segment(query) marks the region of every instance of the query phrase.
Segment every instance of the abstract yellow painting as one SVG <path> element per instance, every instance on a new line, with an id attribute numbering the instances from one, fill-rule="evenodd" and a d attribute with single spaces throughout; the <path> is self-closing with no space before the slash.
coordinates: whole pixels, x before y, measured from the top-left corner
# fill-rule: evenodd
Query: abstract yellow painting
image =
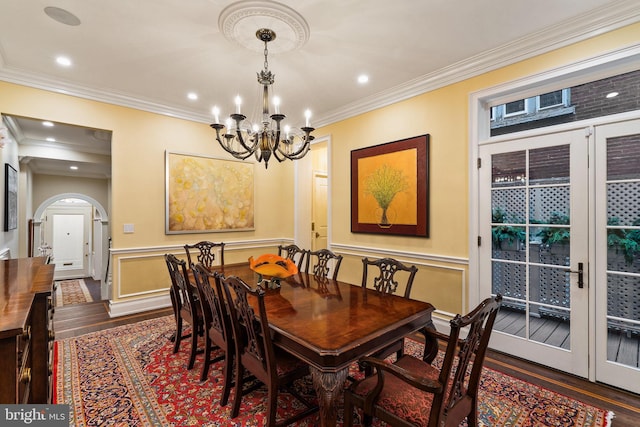
<path id="1" fill-rule="evenodd" d="M 166 234 L 233 231 L 254 230 L 254 164 L 240 161 L 219 159 L 210 157 L 179 153 L 166 152 Z"/>

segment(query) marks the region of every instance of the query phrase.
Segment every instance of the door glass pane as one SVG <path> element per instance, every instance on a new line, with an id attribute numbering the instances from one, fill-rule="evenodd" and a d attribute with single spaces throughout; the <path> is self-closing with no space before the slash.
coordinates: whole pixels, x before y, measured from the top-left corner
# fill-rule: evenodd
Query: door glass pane
<path id="1" fill-rule="evenodd" d="M 526 151 L 516 151 L 507 153 L 492 155 L 492 188 L 499 187 L 503 185 L 513 186 L 524 185 L 526 174 Z"/>
<path id="2" fill-rule="evenodd" d="M 607 360 L 638 368 L 640 365 L 638 349 L 640 344 L 640 135 L 631 135 L 622 137 L 608 138 L 607 143 L 607 319 L 608 337 Z"/>

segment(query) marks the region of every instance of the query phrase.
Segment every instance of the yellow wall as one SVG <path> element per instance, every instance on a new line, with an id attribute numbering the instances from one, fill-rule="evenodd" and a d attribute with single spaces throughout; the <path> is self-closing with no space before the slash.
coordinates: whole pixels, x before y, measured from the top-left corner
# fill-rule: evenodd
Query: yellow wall
<path id="1" fill-rule="evenodd" d="M 468 258 L 469 140 L 469 96 L 473 92 L 592 57 L 640 42 L 640 25 L 636 24 L 553 52 L 426 93 L 407 100 L 318 129 L 316 135 L 330 135 L 332 139 L 331 164 L 331 182 L 333 239 L 332 243 L 349 247 L 377 248 L 408 253 L 403 259 L 416 262 L 420 268 L 413 287 L 414 296 L 425 298 L 438 309 L 448 312 L 460 312 L 465 306 L 467 291 L 467 266 L 454 262 L 428 261 L 430 256 Z M 403 139 L 430 133 L 429 189 L 430 207 L 429 239 L 350 233 L 350 186 L 344 184 L 350 182 L 350 150 Z M 359 280 L 360 260 L 358 256 L 345 258 L 339 278 L 346 280 Z"/>
<path id="2" fill-rule="evenodd" d="M 396 258 L 415 262 L 421 266 L 414 287 L 415 296 L 429 301 L 444 312 L 458 312 L 465 308 L 468 248 L 468 128 L 469 93 L 567 64 L 639 42 L 640 25 L 634 25 L 566 48 L 455 84 L 316 130 L 316 136 L 331 135 L 330 154 L 332 243 L 374 252 L 378 249 L 405 254 Z M 111 224 L 114 254 L 111 261 L 115 299 L 124 296 L 133 298 L 166 293 L 168 279 L 161 255 L 172 249 L 179 253 L 179 246 L 187 241 L 210 240 L 261 242 L 293 237 L 293 168 L 291 162 L 271 165 L 267 172 L 262 165 L 256 165 L 256 231 L 213 234 L 164 235 L 165 150 L 230 158 L 214 142 L 212 130 L 207 125 L 8 83 L 0 82 L 0 112 L 75 124 L 113 131 L 112 151 Z M 430 237 L 426 239 L 350 233 L 350 177 L 350 150 L 420 135 L 425 133 L 431 134 L 430 157 Z M 361 254 L 346 254 L 340 274 L 341 279 L 358 283 L 361 273 Z M 245 260 L 248 256 L 273 251 L 264 244 L 256 251 L 242 246 L 224 253 L 227 262 Z M 135 234 L 123 234 L 124 223 L 135 225 Z"/>
<path id="3" fill-rule="evenodd" d="M 255 166 L 255 206 L 256 212 L 255 231 L 196 234 L 165 235 L 165 150 L 228 158 L 214 139 L 214 133 L 208 125 L 93 101 L 0 81 L 0 112 L 10 114 L 56 121 L 112 131 L 112 171 L 110 220 L 112 235 L 112 247 L 116 255 L 110 262 L 113 275 L 113 298 L 117 300 L 119 295 L 148 296 L 159 289 L 166 295 L 167 273 L 162 256 L 169 248 L 200 240 L 267 241 L 293 237 L 293 211 L 290 207 L 293 197 L 292 162 L 271 165 L 267 172 L 262 164 Z M 124 223 L 135 225 L 134 234 L 122 233 Z M 236 253 L 230 248 L 229 260 L 239 257 L 247 258 L 242 250 Z M 32 211 L 19 213 L 31 218 Z M 120 269 L 120 257 L 127 262 Z"/>

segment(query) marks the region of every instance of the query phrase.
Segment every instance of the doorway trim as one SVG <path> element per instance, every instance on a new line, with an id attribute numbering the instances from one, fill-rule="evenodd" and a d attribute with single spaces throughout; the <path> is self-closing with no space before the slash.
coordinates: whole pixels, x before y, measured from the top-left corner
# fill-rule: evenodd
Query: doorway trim
<path id="1" fill-rule="evenodd" d="M 94 257 L 94 261 L 101 271 L 96 271 L 97 280 L 101 280 L 102 284 L 101 294 L 104 300 L 108 294 L 108 283 L 104 280 L 107 266 L 107 260 L 109 256 L 108 239 L 109 234 L 108 231 L 109 220 L 107 212 L 100 202 L 89 196 L 79 193 L 62 193 L 51 197 L 42 202 L 37 208 L 33 216 L 33 237 L 39 239 L 41 234 L 42 221 L 42 217 L 47 208 L 52 204 L 60 200 L 72 198 L 83 200 L 89 203 L 97 210 L 100 217 L 94 220 L 93 229 L 94 233 L 98 228 L 102 236 L 95 236 L 94 245 L 95 250 Z M 101 223 L 101 227 L 96 227 L 97 220 Z M 100 242 L 99 246 L 96 242 Z M 34 241 L 34 248 L 36 246 Z"/>
<path id="2" fill-rule="evenodd" d="M 306 156 L 294 162 L 294 206 L 296 206 L 294 214 L 294 242 L 299 246 L 305 248 L 311 248 L 311 233 L 310 233 L 312 218 L 311 207 L 312 203 L 311 194 L 312 180 L 314 171 L 312 165 L 311 155 L 307 154 Z M 332 182 L 331 165 L 331 135 L 325 135 L 320 137 L 315 138 L 311 145 L 319 144 L 325 142 L 327 147 L 327 208 L 328 215 L 327 222 L 327 246 L 331 250 L 332 236 L 332 229 L 331 206 L 332 202 L 331 191 Z"/>
<path id="3" fill-rule="evenodd" d="M 480 146 L 514 138 L 513 134 L 501 136 L 490 137 L 490 128 L 489 115 L 491 107 L 515 100 L 534 96 L 538 94 L 584 83 L 640 69 L 640 44 L 638 44 L 567 65 L 471 93 L 469 103 L 469 239 L 469 305 L 473 306 L 480 301 L 480 253 L 476 237 L 480 235 L 479 224 L 479 199 L 480 183 L 477 162 Z M 638 115 L 636 111 L 550 127 L 521 132 L 522 137 L 535 134 L 553 133 L 573 127 L 582 127 L 607 122 L 611 122 Z M 590 312 L 593 312 L 595 286 L 589 288 Z M 595 381 L 595 364 L 590 363 L 588 377 L 589 381 Z M 588 328 L 592 332 L 595 327 L 595 316 L 590 316 Z M 589 354 L 596 354 L 595 342 L 589 342 Z M 595 279 L 590 271 L 589 282 Z M 589 211 L 594 211 L 590 202 Z M 589 247 L 591 255 L 594 248 Z"/>

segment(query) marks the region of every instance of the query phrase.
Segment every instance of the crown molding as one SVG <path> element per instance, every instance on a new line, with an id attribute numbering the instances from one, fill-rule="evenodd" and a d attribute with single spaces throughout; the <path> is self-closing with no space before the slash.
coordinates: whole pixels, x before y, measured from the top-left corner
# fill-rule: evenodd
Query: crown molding
<path id="1" fill-rule="evenodd" d="M 344 106 L 316 118 L 316 129 L 324 126 L 395 103 L 517 62 L 609 32 L 640 21 L 640 3 L 636 0 L 618 0 L 575 18 L 513 41 L 502 46 L 467 59 Z M 210 114 L 164 104 L 154 100 L 135 97 L 105 88 L 94 88 L 75 84 L 71 82 L 52 79 L 41 75 L 6 68 L 0 55 L 0 80 L 45 90 L 187 120 L 210 124 Z"/>
<path id="2" fill-rule="evenodd" d="M 456 63 L 353 103 L 316 118 L 315 123 L 317 128 L 405 100 L 424 93 L 452 84 L 558 49 L 632 24 L 640 21 L 640 3 L 635 0 L 622 0 L 594 10 L 588 13 L 513 41 L 499 47 Z"/>

